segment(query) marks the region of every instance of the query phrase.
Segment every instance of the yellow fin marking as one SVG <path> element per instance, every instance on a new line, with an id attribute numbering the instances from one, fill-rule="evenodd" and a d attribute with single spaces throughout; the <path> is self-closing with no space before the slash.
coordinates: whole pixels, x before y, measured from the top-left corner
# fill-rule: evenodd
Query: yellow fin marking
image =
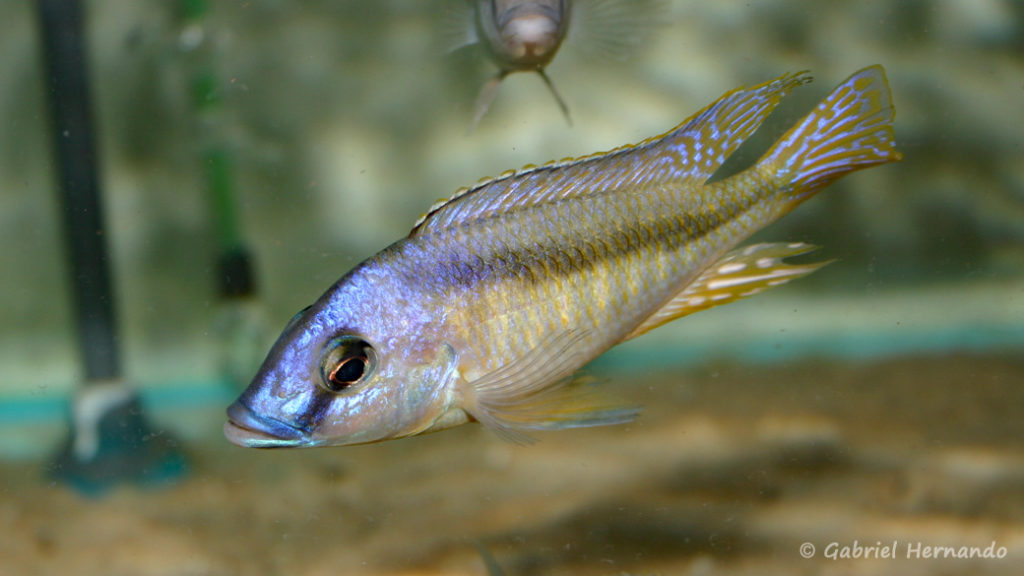
<path id="1" fill-rule="evenodd" d="M 811 80 L 804 72 L 785 75 L 769 82 L 729 92 L 668 132 L 634 144 L 576 158 L 567 158 L 540 166 L 505 172 L 495 178 L 482 180 L 472 187 L 458 191 L 444 204 L 431 210 L 411 231 L 412 236 L 463 224 L 515 209 L 611 190 L 636 190 L 643 186 L 667 186 L 680 187 L 703 184 L 726 159 L 750 136 L 790 90 Z"/>
<path id="2" fill-rule="evenodd" d="M 744 298 L 811 273 L 830 261 L 799 265 L 784 263 L 784 258 L 803 254 L 816 250 L 815 246 L 802 243 L 768 243 L 748 246 L 733 251 L 711 266 L 692 283 L 630 333 L 624 340 L 632 339 L 668 322 L 696 312 Z"/>

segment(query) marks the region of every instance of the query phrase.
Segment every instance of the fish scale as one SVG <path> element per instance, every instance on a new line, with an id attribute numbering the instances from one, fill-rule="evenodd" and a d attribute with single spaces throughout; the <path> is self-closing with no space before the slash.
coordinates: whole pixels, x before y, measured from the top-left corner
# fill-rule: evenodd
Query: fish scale
<path id="1" fill-rule="evenodd" d="M 575 197 L 525 209 L 499 220 L 475 221 L 424 240 L 475 251 L 463 254 L 452 264 L 467 278 L 483 280 L 453 283 L 460 288 L 444 297 L 462 304 L 449 320 L 454 333 L 462 336 L 458 346 L 479 369 L 467 372 L 467 377 L 497 367 L 532 347 L 554 331 L 571 326 L 592 329 L 601 326 L 602 337 L 587 342 L 594 348 L 586 357 L 596 357 L 607 340 L 618 341 L 645 317 L 653 303 L 666 301 L 720 253 L 727 250 L 754 225 L 773 214 L 766 209 L 746 220 L 734 217 L 760 202 L 771 190 L 754 175 L 745 175 L 742 180 L 690 189 L 642 189 L 628 193 L 613 191 L 590 197 Z M 474 350 L 473 342 L 500 343 L 498 349 Z M 508 267 L 506 252 L 514 262 L 531 264 Z M 426 253 L 456 251 L 437 247 Z M 721 221 L 730 223 L 722 230 L 714 225 Z M 524 332 L 520 326 L 534 327 L 533 332 Z M 519 338 L 501 337 L 511 333 Z M 565 321 L 552 322 L 566 315 Z"/>

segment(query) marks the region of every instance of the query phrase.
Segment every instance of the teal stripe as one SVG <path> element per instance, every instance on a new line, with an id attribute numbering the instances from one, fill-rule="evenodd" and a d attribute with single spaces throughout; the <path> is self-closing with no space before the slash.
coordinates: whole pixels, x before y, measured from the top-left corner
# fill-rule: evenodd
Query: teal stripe
<path id="1" fill-rule="evenodd" d="M 879 333 L 837 334 L 826 337 L 812 333 L 798 338 L 791 334 L 779 339 L 738 340 L 734 342 L 702 342 L 696 337 L 688 342 L 669 343 L 644 340 L 635 340 L 614 348 L 587 366 L 591 373 L 635 374 L 686 368 L 711 361 L 729 359 L 752 364 L 769 364 L 817 358 L 851 362 L 872 361 L 902 356 L 950 353 L 982 353 L 997 354 L 1024 350 L 1024 326 L 977 326 L 913 333 Z M 152 382 L 140 386 L 140 393 L 147 408 L 159 412 L 226 407 L 240 392 L 220 380 L 182 382 Z M 51 424 L 65 419 L 70 407 L 69 396 L 24 396 L 0 400 L 0 425 L 23 424 Z"/>
<path id="2" fill-rule="evenodd" d="M 219 405 L 226 406 L 236 398 L 240 390 L 233 390 L 226 384 L 219 381 L 200 381 L 196 382 L 175 382 L 151 383 L 138 387 L 143 404 L 149 409 L 158 411 L 169 410 L 184 410 L 200 408 L 207 408 Z M 43 424 L 65 419 L 70 412 L 72 398 L 68 395 L 60 396 L 30 396 L 0 398 L 0 425 L 15 424 Z M 65 390 L 68 386 L 54 386 Z"/>

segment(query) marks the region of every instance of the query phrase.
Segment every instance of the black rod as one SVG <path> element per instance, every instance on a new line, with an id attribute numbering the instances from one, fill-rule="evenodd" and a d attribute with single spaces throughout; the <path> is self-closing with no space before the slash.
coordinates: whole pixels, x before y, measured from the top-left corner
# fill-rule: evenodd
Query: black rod
<path id="1" fill-rule="evenodd" d="M 120 378 L 120 360 L 117 346 L 116 323 L 102 206 L 99 187 L 97 149 L 95 143 L 83 27 L 81 0 L 37 0 L 41 28 L 59 182 L 59 189 L 67 255 L 72 276 L 73 304 L 80 352 L 84 363 L 86 383 Z"/>

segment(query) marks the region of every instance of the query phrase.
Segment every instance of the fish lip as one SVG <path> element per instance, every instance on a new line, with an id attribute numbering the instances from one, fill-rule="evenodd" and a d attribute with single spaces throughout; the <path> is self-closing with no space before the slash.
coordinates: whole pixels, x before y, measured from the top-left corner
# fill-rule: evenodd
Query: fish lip
<path id="1" fill-rule="evenodd" d="M 239 400 L 228 407 L 227 412 L 228 421 L 224 425 L 223 430 L 226 438 L 231 442 L 242 447 L 259 448 L 273 448 L 309 445 L 308 432 L 276 419 L 259 415 Z"/>

